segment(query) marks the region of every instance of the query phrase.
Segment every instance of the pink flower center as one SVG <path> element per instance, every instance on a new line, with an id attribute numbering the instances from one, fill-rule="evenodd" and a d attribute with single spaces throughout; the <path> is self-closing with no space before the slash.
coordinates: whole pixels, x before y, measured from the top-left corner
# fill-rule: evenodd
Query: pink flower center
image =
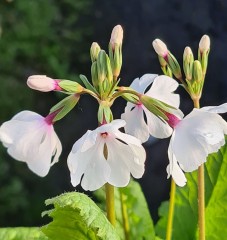
<path id="1" fill-rule="evenodd" d="M 167 123 L 173 128 L 174 128 L 178 125 L 177 124 L 182 120 L 180 119 L 176 116 L 172 114 L 168 113 L 165 113 L 165 114 L 168 118 Z"/>
<path id="2" fill-rule="evenodd" d="M 104 139 L 105 138 L 109 135 L 108 134 L 107 132 L 103 132 L 105 133 L 101 133 L 101 135 Z"/>

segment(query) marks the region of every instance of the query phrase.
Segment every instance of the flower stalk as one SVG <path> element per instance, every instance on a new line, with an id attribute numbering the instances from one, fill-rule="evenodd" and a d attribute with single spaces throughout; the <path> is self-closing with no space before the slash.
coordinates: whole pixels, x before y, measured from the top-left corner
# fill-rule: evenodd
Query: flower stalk
<path id="1" fill-rule="evenodd" d="M 115 213 L 115 209 L 114 196 L 114 186 L 110 185 L 112 184 L 107 183 L 105 184 L 106 198 L 106 205 L 107 217 L 110 222 L 114 227 L 116 223 Z"/>
<path id="2" fill-rule="evenodd" d="M 108 183 L 105 184 L 106 202 L 106 206 L 107 218 L 112 225 L 115 226 L 116 222 L 115 211 L 115 203 L 114 190 L 114 186 Z M 108 152 L 107 147 L 108 146 L 104 145 L 104 156 L 107 160 Z"/>
<path id="3" fill-rule="evenodd" d="M 125 200 L 126 196 L 120 191 L 118 192 L 120 192 L 120 196 L 121 208 L 122 214 L 123 226 L 124 230 L 125 240 L 130 240 L 130 234 L 129 236 L 130 230 L 129 222 L 128 220 L 127 205 L 125 204 Z"/>
<path id="4" fill-rule="evenodd" d="M 204 164 L 202 164 L 198 169 L 198 216 L 199 234 L 199 240 L 205 240 L 205 191 L 204 172 Z M 200 108 L 199 98 L 193 100 L 195 109 L 196 108 Z"/>
<path id="5" fill-rule="evenodd" d="M 174 214 L 175 197 L 176 187 L 176 185 L 172 177 L 171 180 L 171 185 L 170 196 L 169 207 L 168 216 L 167 225 L 166 236 L 166 240 L 171 240 L 172 238 L 172 230 Z"/>

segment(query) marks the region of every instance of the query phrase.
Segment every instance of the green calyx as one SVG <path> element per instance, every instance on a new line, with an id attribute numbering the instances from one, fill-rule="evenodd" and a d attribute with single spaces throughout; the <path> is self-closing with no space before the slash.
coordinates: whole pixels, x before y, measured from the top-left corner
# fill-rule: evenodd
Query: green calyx
<path id="1" fill-rule="evenodd" d="M 111 103 L 107 101 L 101 101 L 99 105 L 98 114 L 98 122 L 101 123 L 108 123 L 112 121 L 113 120 L 113 116 L 112 112 L 110 108 L 112 104 L 113 103 Z"/>
<path id="2" fill-rule="evenodd" d="M 58 103 L 50 109 L 50 114 L 56 112 L 57 112 L 56 116 L 54 117 L 53 122 L 55 122 L 62 119 L 64 117 L 73 109 L 79 100 L 80 99 L 80 95 L 78 94 L 74 94 L 65 98 Z"/>
<path id="3" fill-rule="evenodd" d="M 151 112 L 162 120 L 168 120 L 168 118 L 165 113 L 171 113 L 171 109 L 175 109 L 175 108 L 163 102 L 145 95 L 142 95 L 140 98 L 141 103 Z"/>
<path id="4" fill-rule="evenodd" d="M 114 48 L 110 42 L 109 47 L 109 54 L 111 66 L 113 74 L 114 80 L 118 80 L 117 79 L 120 74 L 121 69 L 122 65 L 122 44 L 115 43 L 114 46 Z"/>
<path id="5" fill-rule="evenodd" d="M 61 80 L 58 84 L 61 88 L 69 93 L 80 93 L 85 89 L 78 83 L 73 81 L 67 80 Z"/>

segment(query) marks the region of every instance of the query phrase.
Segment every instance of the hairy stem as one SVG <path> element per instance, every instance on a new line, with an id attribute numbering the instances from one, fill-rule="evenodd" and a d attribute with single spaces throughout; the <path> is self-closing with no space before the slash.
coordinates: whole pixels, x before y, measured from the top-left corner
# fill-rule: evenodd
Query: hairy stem
<path id="1" fill-rule="evenodd" d="M 125 240 L 130 240 L 130 236 L 129 234 L 130 230 L 128 218 L 127 207 L 125 203 L 125 195 L 120 191 L 119 190 L 120 194 L 121 208 L 122 213 L 123 225 L 124 230 Z"/>
<path id="2" fill-rule="evenodd" d="M 166 238 L 166 240 L 171 240 L 172 236 L 172 230 L 174 214 L 175 197 L 176 187 L 176 185 L 172 177 L 171 182 L 170 198 L 169 205 L 168 219 L 167 223 Z"/>
<path id="3" fill-rule="evenodd" d="M 205 191 L 204 172 L 204 164 L 202 164 L 198 169 L 198 216 L 199 234 L 199 240 L 205 240 Z M 196 108 L 200 108 L 200 106 L 199 99 L 195 99 L 193 100 L 194 104 L 195 109 Z"/>

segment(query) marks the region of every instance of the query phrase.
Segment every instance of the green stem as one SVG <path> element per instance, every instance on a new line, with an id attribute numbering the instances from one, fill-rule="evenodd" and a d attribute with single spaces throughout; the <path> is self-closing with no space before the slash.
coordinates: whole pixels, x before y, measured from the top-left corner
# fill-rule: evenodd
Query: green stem
<path id="1" fill-rule="evenodd" d="M 128 219 L 127 206 L 125 203 L 125 198 L 126 196 L 120 191 L 119 190 L 120 194 L 121 208 L 122 213 L 123 225 L 124 230 L 125 240 L 130 240 L 130 234 L 129 236 L 130 230 L 129 223 Z"/>
<path id="2" fill-rule="evenodd" d="M 115 212 L 114 195 L 114 186 L 113 186 L 108 183 L 105 184 L 106 198 L 106 205 L 107 217 L 110 222 L 114 227 L 116 222 L 115 216 Z"/>
<path id="3" fill-rule="evenodd" d="M 167 240 L 171 240 L 172 236 L 172 229 L 173 223 L 174 211 L 175 199 L 176 185 L 172 177 L 171 182 L 170 198 L 169 205 L 168 220 L 167 224 L 166 239 Z"/>
<path id="4" fill-rule="evenodd" d="M 125 89 L 121 90 L 122 87 L 118 87 L 118 91 L 112 95 L 112 99 L 111 100 L 117 99 L 116 98 L 121 96 L 126 93 L 129 93 L 134 95 L 138 97 L 139 99 L 141 96 L 141 94 L 132 89 L 133 90 L 127 89 Z"/>
<path id="5" fill-rule="evenodd" d="M 198 169 L 198 216 L 199 234 L 199 240 L 205 240 L 205 191 L 204 172 L 204 164 L 202 164 Z M 199 98 L 193 100 L 195 109 L 196 108 L 200 108 Z"/>

